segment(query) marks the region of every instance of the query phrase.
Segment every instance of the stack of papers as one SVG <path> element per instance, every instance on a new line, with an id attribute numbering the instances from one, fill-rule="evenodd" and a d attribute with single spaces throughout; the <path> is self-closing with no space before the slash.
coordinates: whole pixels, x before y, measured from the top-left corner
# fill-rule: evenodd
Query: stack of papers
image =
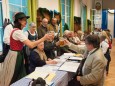
<path id="1" fill-rule="evenodd" d="M 71 57 L 67 59 L 75 61 L 80 61 L 84 58 L 78 57 Z"/>
<path id="2" fill-rule="evenodd" d="M 76 72 L 78 68 L 80 63 L 79 63 L 72 61 L 68 61 L 70 62 L 66 62 L 58 69 L 61 70 L 71 72 Z"/>
<path id="3" fill-rule="evenodd" d="M 64 53 L 65 56 L 73 56 L 75 54 L 73 53 Z"/>
<path id="4" fill-rule="evenodd" d="M 69 56 L 67 55 L 63 55 L 57 58 L 61 59 L 65 59 L 65 60 L 69 58 Z"/>
<path id="5" fill-rule="evenodd" d="M 43 72 L 44 74 L 44 72 L 51 73 L 53 72 L 54 73 L 60 68 L 56 66 L 45 65 L 47 66 L 40 67 L 36 67 L 35 71 Z"/>
<path id="6" fill-rule="evenodd" d="M 40 77 L 44 79 L 48 76 L 49 73 L 45 72 L 41 72 L 35 71 L 33 72 L 24 78 L 34 79 L 38 79 L 36 78 Z"/>

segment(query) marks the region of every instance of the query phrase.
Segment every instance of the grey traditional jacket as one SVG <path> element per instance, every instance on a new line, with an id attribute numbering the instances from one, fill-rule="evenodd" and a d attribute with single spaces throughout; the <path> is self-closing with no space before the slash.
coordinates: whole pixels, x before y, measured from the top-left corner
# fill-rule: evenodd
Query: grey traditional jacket
<path id="1" fill-rule="evenodd" d="M 88 55 L 83 67 L 82 71 L 83 75 L 80 79 L 80 83 L 84 86 L 103 86 L 104 82 L 104 73 L 107 61 L 106 58 L 105 58 L 103 53 L 101 49 L 98 49 L 97 51 L 90 55 L 91 54 Z"/>

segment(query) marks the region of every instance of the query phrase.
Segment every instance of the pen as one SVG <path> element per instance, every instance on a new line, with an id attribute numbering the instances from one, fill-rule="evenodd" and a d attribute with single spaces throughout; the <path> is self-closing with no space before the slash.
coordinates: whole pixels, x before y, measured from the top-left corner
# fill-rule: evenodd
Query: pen
<path id="1" fill-rule="evenodd" d="M 45 80 L 49 75 L 49 74 L 44 78 Z"/>

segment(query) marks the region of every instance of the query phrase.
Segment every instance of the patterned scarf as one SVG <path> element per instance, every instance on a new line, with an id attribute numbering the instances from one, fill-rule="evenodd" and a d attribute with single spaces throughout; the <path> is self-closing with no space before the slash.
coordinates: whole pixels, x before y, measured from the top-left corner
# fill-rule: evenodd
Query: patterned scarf
<path id="1" fill-rule="evenodd" d="M 41 59 L 42 60 L 46 61 L 47 59 L 47 57 L 44 51 L 41 51 L 37 49 L 34 49 L 34 51 L 38 53 Z"/>

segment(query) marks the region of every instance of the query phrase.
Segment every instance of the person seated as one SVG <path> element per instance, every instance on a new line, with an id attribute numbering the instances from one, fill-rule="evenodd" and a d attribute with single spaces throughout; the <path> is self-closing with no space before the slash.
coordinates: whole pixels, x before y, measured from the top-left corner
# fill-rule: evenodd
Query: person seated
<path id="1" fill-rule="evenodd" d="M 50 33 L 52 36 L 50 39 L 45 41 L 44 44 L 44 50 L 46 54 L 47 57 L 51 59 L 54 59 L 56 57 L 55 52 L 56 51 L 57 53 L 57 46 L 59 46 L 59 40 L 57 43 L 54 39 L 55 35 L 54 37 L 55 33 L 54 31 L 50 31 Z"/>
<path id="2" fill-rule="evenodd" d="M 86 49 L 86 45 L 76 45 L 72 43 L 67 40 L 66 40 L 63 42 L 65 43 L 63 44 L 68 46 L 68 50 L 69 50 L 74 53 L 83 54 L 84 54 L 84 53 Z"/>
<path id="3" fill-rule="evenodd" d="M 71 35 L 68 39 L 69 41 L 76 45 L 80 44 L 81 42 L 79 38 L 78 39 L 77 34 L 76 32 L 74 36 L 74 32 L 72 31 L 70 31 Z"/>
<path id="4" fill-rule="evenodd" d="M 78 36 L 77 32 L 74 32 L 74 38 L 73 36 L 74 41 L 78 44 L 82 43 L 81 42 Z"/>
<path id="5" fill-rule="evenodd" d="M 72 52 L 73 53 L 83 53 L 85 49 L 85 46 L 81 47 L 81 46 L 75 44 L 68 39 L 69 38 L 71 37 L 71 31 L 67 30 L 64 31 L 64 36 L 62 36 L 68 40 L 66 40 L 67 44 L 68 50 Z M 71 46 L 70 47 L 70 45 L 71 45 Z"/>
<path id="6" fill-rule="evenodd" d="M 77 32 L 78 36 L 81 41 L 83 40 L 84 34 L 81 30 L 78 30 Z"/>
<path id="7" fill-rule="evenodd" d="M 81 61 L 76 73 L 76 74 L 73 78 L 73 79 L 68 82 L 68 86 L 103 86 L 104 84 L 105 77 L 104 75 L 106 64 L 106 60 L 104 55 L 101 49 L 100 48 L 100 40 L 98 36 L 99 35 L 88 35 L 85 39 L 86 49 L 83 60 Z"/>
<path id="8" fill-rule="evenodd" d="M 75 42 L 74 37 L 74 32 L 73 31 L 65 30 L 64 33 L 63 37 L 65 38 L 70 42 L 77 45 L 77 42 Z"/>
<path id="9" fill-rule="evenodd" d="M 53 60 L 49 59 L 47 59 L 47 57 L 44 51 L 44 42 L 42 42 L 38 44 L 36 49 L 34 49 L 30 54 L 30 58 L 29 56 L 30 62 L 29 69 L 30 73 L 34 71 L 36 67 L 40 67 L 47 64 L 56 64 L 57 62 Z"/>

